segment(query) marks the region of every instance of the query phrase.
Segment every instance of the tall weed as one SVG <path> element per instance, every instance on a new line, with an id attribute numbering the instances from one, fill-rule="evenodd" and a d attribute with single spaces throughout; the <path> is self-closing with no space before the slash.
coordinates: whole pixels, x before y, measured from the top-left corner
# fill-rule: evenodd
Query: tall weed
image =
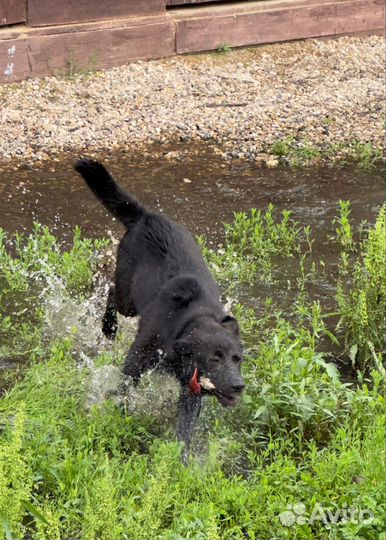
<path id="1" fill-rule="evenodd" d="M 291 212 L 284 210 L 280 218 L 276 218 L 274 206 L 270 204 L 265 212 L 253 208 L 249 214 L 242 212 L 235 213 L 233 222 L 225 225 L 225 243 L 216 250 L 207 247 L 203 237 L 199 237 L 199 241 L 202 247 L 204 254 L 217 278 L 231 286 L 233 284 L 252 283 L 257 279 L 261 281 L 272 282 L 275 266 L 274 257 L 288 258 L 301 251 L 301 227 L 291 219 Z"/>
<path id="2" fill-rule="evenodd" d="M 20 402 L 15 410 L 15 414 L 6 418 L 2 418 L 4 423 L 2 427 L 4 431 L 0 439 L 0 536 L 2 531 L 6 538 L 24 538 L 25 528 L 23 521 L 26 514 L 26 507 L 31 497 L 33 478 L 30 467 L 31 453 L 24 446 L 26 416 L 24 409 L 23 402 Z"/>
<path id="3" fill-rule="evenodd" d="M 340 273 L 336 295 L 340 319 L 338 325 L 338 330 L 344 334 L 345 350 L 355 367 L 362 370 L 374 356 L 383 351 L 385 346 L 384 335 L 386 303 L 386 257 L 385 206 L 381 209 L 374 226 L 369 229 L 367 237 L 358 244 L 358 256 L 354 259 L 349 259 L 346 249 L 342 253 L 340 267 Z"/>

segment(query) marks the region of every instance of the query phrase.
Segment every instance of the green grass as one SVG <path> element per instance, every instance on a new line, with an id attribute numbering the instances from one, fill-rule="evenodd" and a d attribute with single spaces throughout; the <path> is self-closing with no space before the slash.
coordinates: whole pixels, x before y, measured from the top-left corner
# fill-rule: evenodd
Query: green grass
<path id="1" fill-rule="evenodd" d="M 310 166 L 326 161 L 342 165 L 352 163 L 363 169 L 371 169 L 378 163 L 384 159 L 381 149 L 367 142 L 355 141 L 351 141 L 325 145 L 316 145 L 306 140 L 296 139 L 294 136 L 290 135 L 275 142 L 267 148 L 267 152 L 277 157 L 282 162 L 288 164 L 293 167 Z"/>
<path id="2" fill-rule="evenodd" d="M 30 235 L 17 234 L 10 240 L 4 231 L 0 229 L 0 303 L 3 313 L 8 314 L 0 318 L 0 358 L 16 358 L 25 357 L 32 359 L 43 353 L 45 315 L 42 296 L 57 285 L 61 290 L 63 296 L 72 295 L 79 303 L 91 290 L 97 261 L 96 252 L 107 244 L 103 239 L 94 241 L 82 238 L 80 228 L 75 228 L 71 249 L 63 250 L 58 241 L 48 228 L 36 223 Z"/>
<path id="3" fill-rule="evenodd" d="M 270 436 L 264 448 L 249 451 L 248 479 L 237 473 L 227 473 L 227 460 L 231 458 L 231 439 L 223 446 L 219 425 L 206 464 L 201 467 L 193 463 L 186 469 L 180 464 L 178 446 L 152 435 L 152 424 L 145 425 L 136 418 L 125 415 L 110 402 L 86 415 L 82 407 L 86 374 L 76 367 L 68 344 L 57 344 L 44 364 L 36 365 L 27 372 L 25 378 L 2 400 L 1 409 L 4 430 L 1 442 L 1 472 L 0 508 L 4 534 L 17 539 L 34 530 L 34 538 L 238 538 L 271 538 L 275 535 L 280 538 L 381 538 L 385 506 L 383 478 L 383 400 L 376 390 L 365 385 L 355 392 L 350 412 L 343 416 L 328 441 L 319 446 L 316 440 L 298 436 L 290 431 Z M 337 523 L 328 531 L 320 521 L 287 527 L 282 525 L 279 516 L 289 504 L 304 503 L 310 516 L 316 504 L 336 510 L 346 505 L 369 510 L 376 516 L 370 524 Z M 367 414 L 372 416 L 362 424 L 360 420 Z M 250 406 L 249 415 L 253 424 L 253 410 Z"/>
<path id="4" fill-rule="evenodd" d="M 74 80 L 81 76 L 85 77 L 94 76 L 97 68 L 98 60 L 100 53 L 100 49 L 97 49 L 91 53 L 87 60 L 82 59 L 82 63 L 80 63 L 73 50 L 70 50 L 68 56 L 65 60 L 65 66 L 61 69 L 51 69 L 52 74 L 59 80 Z"/>
<path id="5" fill-rule="evenodd" d="M 174 415 L 168 408 L 160 421 L 146 405 L 126 412 L 110 398 L 90 410 L 84 406 L 90 382 L 90 368 L 79 362 L 76 336 L 60 335 L 53 339 L 46 335 L 44 298 L 51 283 L 60 282 L 62 294 L 80 307 L 93 291 L 92 276 L 105 241 L 91 242 L 75 231 L 72 247 L 64 249 L 49 231 L 37 225 L 31 237 L 2 238 L 0 253 L 1 302 L 9 314 L 1 319 L 2 357 L 7 359 L 15 346 L 30 362 L 0 399 L 0 539 L 184 539 L 385 539 L 386 500 L 384 447 L 385 429 L 384 406 L 385 374 L 381 361 L 385 303 L 384 276 L 384 208 L 375 223 L 359 236 L 350 216 L 350 205 L 343 201 L 331 228 L 335 236 L 328 240 L 340 254 L 340 276 L 336 296 L 336 315 L 340 322 L 337 330 L 327 326 L 325 308 L 309 296 L 306 283 L 319 277 L 320 268 L 312 258 L 312 231 L 300 227 L 286 211 L 278 216 L 273 208 L 235 216 L 235 222 L 226 226 L 226 241 L 218 251 L 203 250 L 224 286 L 239 278 L 251 290 L 262 274 L 273 287 L 282 270 L 280 260 L 296 270 L 293 282 L 297 293 L 290 310 L 283 314 L 275 300 L 267 300 L 263 314 L 257 316 L 254 307 L 239 301 L 237 287 L 229 289 L 235 297 L 234 312 L 240 320 L 246 348 L 244 368 L 247 390 L 236 410 L 226 410 L 213 400 L 206 400 L 189 467 L 180 463 L 180 449 L 174 441 Z M 321 352 L 321 337 L 328 335 L 349 366 L 353 343 L 357 344 L 356 381 L 345 382 L 328 354 Z M 93 355 L 96 366 L 122 363 L 121 352 L 112 346 L 110 351 Z M 364 292 L 368 314 L 366 319 L 355 310 L 358 291 Z M 371 341 L 371 355 L 359 345 L 362 330 Z M 344 291 L 345 272 L 352 272 L 352 285 Z M 124 344 L 126 337 L 120 333 L 117 340 Z"/>
<path id="6" fill-rule="evenodd" d="M 290 211 L 284 210 L 278 219 L 274 207 L 271 203 L 264 212 L 253 208 L 249 214 L 242 212 L 235 213 L 234 220 L 231 224 L 225 224 L 225 243 L 215 249 L 206 247 L 205 237 L 199 237 L 199 242 L 208 261 L 219 280 L 227 283 L 229 287 L 238 286 L 243 283 L 252 283 L 258 274 L 260 280 L 269 283 L 274 279 L 275 267 L 273 258 L 289 259 L 301 252 L 303 244 L 307 246 L 306 252 L 311 248 L 308 228 L 302 228 L 292 220 Z"/>

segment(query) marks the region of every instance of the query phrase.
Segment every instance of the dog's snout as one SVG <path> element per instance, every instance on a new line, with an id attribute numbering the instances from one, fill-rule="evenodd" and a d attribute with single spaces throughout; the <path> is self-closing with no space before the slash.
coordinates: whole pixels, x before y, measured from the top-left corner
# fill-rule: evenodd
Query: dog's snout
<path id="1" fill-rule="evenodd" d="M 245 386 L 245 384 L 243 383 L 239 383 L 241 384 L 232 385 L 232 389 L 237 392 L 242 392 Z"/>

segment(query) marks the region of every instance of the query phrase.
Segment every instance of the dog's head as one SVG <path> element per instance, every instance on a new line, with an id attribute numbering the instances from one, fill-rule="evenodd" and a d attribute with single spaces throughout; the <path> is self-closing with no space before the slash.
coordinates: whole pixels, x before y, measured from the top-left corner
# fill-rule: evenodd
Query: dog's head
<path id="1" fill-rule="evenodd" d="M 226 316 L 219 322 L 209 318 L 202 319 L 200 323 L 187 330 L 174 344 L 173 350 L 179 357 L 184 368 L 189 371 L 191 377 L 194 369 L 195 382 L 200 391 L 211 394 L 216 396 L 222 405 L 231 406 L 236 404 L 245 386 L 241 375 L 242 347 L 240 340 L 238 323 L 232 316 Z"/>

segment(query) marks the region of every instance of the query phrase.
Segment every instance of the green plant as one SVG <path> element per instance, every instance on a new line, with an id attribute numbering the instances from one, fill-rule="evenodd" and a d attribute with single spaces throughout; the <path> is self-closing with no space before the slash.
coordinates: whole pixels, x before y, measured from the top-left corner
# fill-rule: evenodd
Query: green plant
<path id="1" fill-rule="evenodd" d="M 370 143 L 365 143 L 358 141 L 352 141 L 318 145 L 306 140 L 296 138 L 289 134 L 288 136 L 273 143 L 266 148 L 266 152 L 281 158 L 282 161 L 294 167 L 307 166 L 324 161 L 331 162 L 338 164 L 354 163 L 360 167 L 366 169 L 370 169 L 383 159 L 383 155 L 381 150 Z M 325 120 L 325 124 L 330 123 Z"/>
<path id="2" fill-rule="evenodd" d="M 106 540 L 113 538 L 121 538 L 123 533 L 123 525 L 119 518 L 119 488 L 114 484 L 113 468 L 107 455 L 106 454 L 104 461 L 100 463 L 95 476 L 87 487 L 85 495 L 85 506 L 83 518 L 81 538 L 96 538 Z"/>
<path id="3" fill-rule="evenodd" d="M 288 157 L 291 152 L 292 146 L 294 143 L 294 137 L 292 136 L 288 136 L 284 139 L 279 140 L 272 144 L 271 148 L 270 149 L 270 153 L 279 157 Z"/>
<path id="4" fill-rule="evenodd" d="M 269 329 L 256 347 L 249 350 L 247 357 L 248 368 L 246 372 L 246 379 L 249 390 L 244 399 L 244 404 L 249 411 L 255 411 L 252 416 L 244 410 L 240 410 L 241 417 L 245 419 L 237 428 L 245 431 L 242 437 L 252 445 L 264 445 L 268 436 L 283 437 L 290 436 L 325 441 L 348 413 L 352 396 L 349 385 L 342 383 L 335 365 L 326 361 L 323 354 L 316 351 L 314 330 L 307 330 L 301 326 L 294 327 L 279 317 L 274 328 Z M 235 418 L 236 423 L 241 422 L 237 414 Z"/>
<path id="5" fill-rule="evenodd" d="M 385 245 L 385 205 L 379 214 L 374 227 L 369 230 L 367 238 L 361 242 L 358 249 L 360 255 L 354 260 L 348 261 L 347 252 L 343 251 L 340 267 L 340 275 L 337 287 L 336 297 L 340 318 L 338 326 L 338 330 L 344 333 L 345 349 L 353 364 L 360 369 L 364 369 L 368 361 L 378 353 L 384 351 L 384 339 L 383 332 L 379 329 L 384 328 L 386 304 Z"/>
<path id="6" fill-rule="evenodd" d="M 271 282 L 273 278 L 273 273 L 275 266 L 274 257 L 291 257 L 296 253 L 300 253 L 301 237 L 301 229 L 298 224 L 291 219 L 291 212 L 284 210 L 279 220 L 276 216 L 274 207 L 271 203 L 265 212 L 253 208 L 249 214 L 242 212 L 235 213 L 233 222 L 225 225 L 225 242 L 216 250 L 208 248 L 203 237 L 198 237 L 204 255 L 215 274 L 217 278 L 226 283 L 232 288 L 237 284 L 252 283 L 256 280 Z"/>
<path id="7" fill-rule="evenodd" d="M 19 537 L 24 536 L 23 532 L 25 529 L 22 522 L 25 515 L 25 501 L 29 501 L 31 495 L 32 483 L 32 479 L 29 467 L 29 453 L 23 451 L 23 439 L 25 436 L 25 416 L 23 403 L 19 403 L 15 415 L 7 423 L 6 430 L 6 434 L 2 436 L 0 447 L 0 523 L 6 536 L 10 538 L 15 534 Z"/>
<path id="8" fill-rule="evenodd" d="M 86 62 L 81 64 L 76 57 L 73 50 L 71 49 L 68 56 L 65 60 L 65 65 L 62 69 L 58 70 L 51 69 L 56 78 L 61 79 L 67 79 L 72 80 L 79 76 L 86 76 L 95 71 L 98 61 L 98 57 L 100 54 L 100 50 L 98 49 L 93 52 L 89 57 Z"/>
<path id="9" fill-rule="evenodd" d="M 350 205 L 350 201 L 339 200 L 340 211 L 340 215 L 333 220 L 333 224 L 335 227 L 336 238 L 342 249 L 342 253 L 344 253 L 346 257 L 348 253 L 355 250 L 355 243 L 353 237 L 352 225 L 350 218 L 351 210 Z"/>
<path id="10" fill-rule="evenodd" d="M 233 49 L 233 48 L 230 44 L 226 43 L 222 44 L 217 50 L 218 53 L 228 53 L 232 51 Z"/>
<path id="11" fill-rule="evenodd" d="M 296 267 L 293 279 L 295 296 L 285 310 L 277 296 L 248 305 L 234 297 L 233 310 L 239 320 L 246 347 L 243 371 L 248 387 L 237 409 L 225 410 L 213 399 L 208 398 L 195 440 L 195 453 L 188 467 L 181 466 L 179 445 L 172 440 L 171 424 L 166 413 L 156 417 L 149 413 L 149 402 L 124 411 L 111 397 L 92 409 L 84 407 L 98 367 L 122 363 L 122 347 L 127 345 L 130 336 L 118 335 L 118 345 L 93 357 L 87 368 L 80 364 L 76 341 L 63 331 L 54 342 L 49 335 L 42 341 L 46 328 L 46 293 L 52 281 L 61 283 L 60 295 L 74 299 L 79 309 L 92 292 L 92 272 L 98 260 L 97 251 L 106 245 L 82 239 L 77 231 L 72 245 L 65 250 L 47 229 L 37 226 L 30 237 L 17 237 L 12 251 L 3 231 L 0 235 L 1 302 L 7 313 L 1 320 L 5 343 L 17 343 L 20 351 L 27 351 L 28 363 L 19 379 L 0 396 L 0 538 L 36 538 L 151 539 L 205 538 L 212 539 L 314 539 L 382 538 L 385 527 L 385 464 L 383 459 L 385 430 L 384 405 L 385 371 L 381 361 L 385 287 L 384 272 L 385 209 L 359 243 L 349 215 L 349 204 L 341 205 L 341 212 L 334 224 L 341 252 L 349 264 L 341 264 L 339 312 L 341 332 L 351 331 L 346 347 L 358 342 L 359 328 L 366 334 L 368 350 L 365 357 L 369 369 L 358 374 L 355 384 L 344 383 L 330 355 L 322 352 L 321 341 L 326 334 L 340 347 L 327 324 L 324 304 L 309 295 L 307 284 L 318 279 L 319 264 L 311 260 L 313 242 L 310 227 L 301 229 L 287 212 L 277 217 L 272 206 L 265 212 L 235 215 L 235 222 L 226 226 L 224 246 L 218 251 L 203 250 L 224 280 L 240 274 L 255 283 L 261 272 L 273 277 L 276 264 Z M 373 519 L 366 521 L 310 519 L 318 504 L 338 518 L 346 508 L 367 509 Z M 355 294 L 365 291 L 367 322 L 357 326 Z M 286 525 L 279 517 L 300 503 L 304 519 Z M 35 327 L 40 353 L 31 348 L 30 334 Z M 149 377 L 143 381 L 143 389 L 156 383 Z M 358 347 L 355 365 L 364 351 Z M 151 388 L 151 401 L 157 389 Z"/>
<path id="12" fill-rule="evenodd" d="M 292 136 L 287 136 L 287 137 L 272 144 L 268 151 L 272 154 L 284 159 L 292 166 L 295 167 L 309 165 L 319 160 L 322 156 L 322 151 L 314 145 L 306 141 L 298 141 Z"/>
<path id="13" fill-rule="evenodd" d="M 365 169 L 370 169 L 375 166 L 376 163 L 382 160 L 382 151 L 378 148 L 374 147 L 371 143 L 366 143 L 355 141 L 350 145 L 348 153 L 350 158 L 357 163 L 361 167 Z"/>

